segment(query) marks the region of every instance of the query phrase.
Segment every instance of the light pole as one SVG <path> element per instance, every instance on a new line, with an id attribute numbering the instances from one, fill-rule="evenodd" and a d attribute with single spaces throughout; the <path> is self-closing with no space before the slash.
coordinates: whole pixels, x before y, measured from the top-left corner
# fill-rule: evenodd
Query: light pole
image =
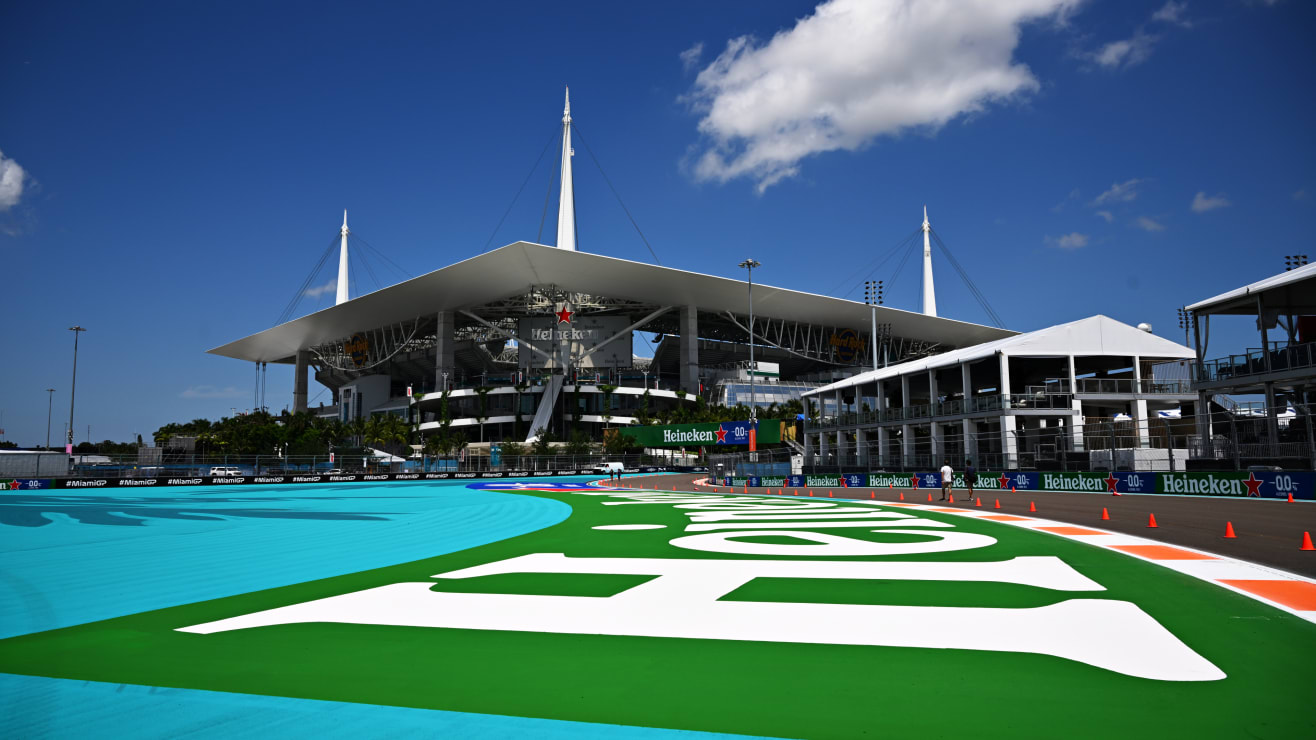
<path id="1" fill-rule="evenodd" d="M 75 343 L 73 361 L 73 367 L 70 402 L 70 417 L 66 445 L 66 454 L 72 454 L 74 429 L 73 423 L 74 417 L 74 408 L 76 389 L 76 371 L 77 355 L 79 334 L 88 330 L 84 328 L 76 325 L 68 330 L 75 332 Z"/>
<path id="2" fill-rule="evenodd" d="M 872 358 L 874 370 L 878 369 L 878 341 L 877 334 L 876 307 L 883 304 L 883 281 L 865 281 L 865 303 L 870 306 L 871 316 L 871 323 L 870 342 L 872 346 Z"/>
<path id="3" fill-rule="evenodd" d="M 737 266 L 747 269 L 748 277 L 749 325 L 749 342 L 750 364 L 749 372 L 750 388 L 750 416 L 751 428 L 756 431 L 757 425 L 757 414 L 755 402 L 755 395 L 754 376 L 756 368 L 754 359 L 753 314 L 752 291 L 752 270 L 762 265 L 751 258 L 741 262 Z"/>
<path id="4" fill-rule="evenodd" d="M 48 393 L 48 420 L 46 440 L 45 449 L 50 450 L 50 434 L 53 405 L 53 393 L 56 389 L 49 388 L 45 389 Z"/>

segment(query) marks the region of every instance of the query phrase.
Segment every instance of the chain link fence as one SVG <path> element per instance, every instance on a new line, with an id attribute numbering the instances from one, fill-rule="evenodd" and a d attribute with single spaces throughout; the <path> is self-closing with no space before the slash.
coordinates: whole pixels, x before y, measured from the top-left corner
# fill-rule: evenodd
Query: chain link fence
<path id="1" fill-rule="evenodd" d="M 408 458 L 345 454 L 307 456 L 166 454 L 162 455 L 116 455 L 76 454 L 72 456 L 45 454 L 36 461 L 32 469 L 15 469 L 9 473 L 16 477 L 68 478 L 132 478 L 216 476 L 267 476 L 328 473 L 337 470 L 345 474 L 369 473 L 440 472 L 491 472 L 512 471 L 534 473 L 551 473 L 561 470 L 600 470 L 605 463 L 620 463 L 628 470 L 650 467 L 672 467 L 702 465 L 698 456 L 673 453 L 613 455 L 603 453 L 502 456 L 496 459 L 486 455 L 431 456 Z M 158 448 L 144 448 L 144 452 Z"/>

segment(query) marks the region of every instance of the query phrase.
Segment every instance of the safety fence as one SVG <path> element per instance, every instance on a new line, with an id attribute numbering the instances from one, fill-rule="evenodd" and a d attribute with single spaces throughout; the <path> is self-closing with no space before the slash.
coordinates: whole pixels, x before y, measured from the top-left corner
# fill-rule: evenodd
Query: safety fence
<path id="1" fill-rule="evenodd" d="M 49 489 L 78 490 L 109 488 L 169 488 L 203 486 L 275 485 L 284 484 L 328 484 L 501 479 L 576 476 L 598 476 L 603 474 L 591 469 L 561 469 L 552 471 L 515 470 L 499 471 L 385 473 L 312 473 L 271 475 L 197 476 L 178 475 L 137 478 L 112 477 L 46 478 L 0 478 L 0 486 L 12 492 Z M 628 472 L 644 474 L 671 472 L 706 472 L 706 468 L 699 466 L 644 466 Z"/>
<path id="2" fill-rule="evenodd" d="M 1291 470 L 1316 470 L 1316 426 L 1313 405 L 1295 404 L 1267 409 L 1234 405 L 1222 410 L 1213 401 L 1214 412 L 1196 417 L 1189 406 L 1138 420 L 1122 413 L 1106 417 L 1062 415 L 1013 415 L 1014 429 L 1002 429 L 1002 417 L 937 420 L 881 425 L 828 426 L 825 419 L 805 430 L 807 447 L 799 473 L 842 473 L 881 470 L 915 471 L 939 468 L 945 460 L 962 467 L 968 459 L 980 468 L 1013 471 L 1175 471 L 1268 468 Z M 742 457 L 718 460 L 727 467 L 755 472 L 753 464 L 782 460 L 759 457 L 751 461 Z"/>
<path id="3" fill-rule="evenodd" d="M 670 455 L 656 454 L 611 455 L 596 451 L 579 454 L 526 455 L 493 455 L 483 453 L 442 457 L 426 456 L 405 458 L 388 455 L 337 454 L 308 456 L 167 454 L 163 455 L 32 455 L 32 465 L 26 467 L 15 465 L 0 471 L 0 476 L 29 479 L 50 478 L 85 478 L 128 479 L 263 476 L 283 476 L 367 474 L 493 472 L 497 473 L 556 474 L 560 471 L 594 470 L 619 464 L 628 471 L 649 467 L 686 467 L 698 459 L 674 450 Z"/>

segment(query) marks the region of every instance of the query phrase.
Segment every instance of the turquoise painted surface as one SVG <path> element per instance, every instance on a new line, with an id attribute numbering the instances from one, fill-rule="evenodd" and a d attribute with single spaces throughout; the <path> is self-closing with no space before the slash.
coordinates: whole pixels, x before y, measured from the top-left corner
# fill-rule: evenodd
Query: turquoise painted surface
<path id="1" fill-rule="evenodd" d="M 0 637 L 7 637 L 370 569 L 430 557 L 505 539 L 556 524 L 569 516 L 570 507 L 558 501 L 466 488 L 467 481 L 413 483 L 219 487 L 162 490 L 38 491 L 0 495 Z"/>
<path id="2" fill-rule="evenodd" d="M 396 707 L 32 677 L 0 674 L 0 737 L 19 738 L 274 738 L 388 738 L 407 737 L 505 739 L 543 738 L 547 740 L 608 738 L 626 740 L 711 740 L 743 736 Z"/>

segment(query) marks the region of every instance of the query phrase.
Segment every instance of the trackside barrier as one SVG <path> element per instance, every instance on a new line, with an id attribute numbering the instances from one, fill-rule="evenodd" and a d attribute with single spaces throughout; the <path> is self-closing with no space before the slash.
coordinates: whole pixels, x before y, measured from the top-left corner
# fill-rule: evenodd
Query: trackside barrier
<path id="1" fill-rule="evenodd" d="M 1247 472 L 994 472 L 984 471 L 977 474 L 974 491 L 1028 491 L 1199 495 L 1244 498 L 1248 497 L 1316 500 L 1316 472 L 1251 471 Z M 843 475 L 794 475 L 778 477 L 727 477 L 721 480 L 724 486 L 812 488 L 816 487 L 923 488 L 940 489 L 940 473 L 860 473 Z M 967 489 L 963 474 L 955 473 L 953 488 Z"/>
<path id="2" fill-rule="evenodd" d="M 400 482 L 442 480 L 478 480 L 518 478 L 597 475 L 596 471 L 588 469 L 569 469 L 553 471 L 444 472 L 389 473 L 256 475 L 238 476 L 181 476 L 136 478 L 0 479 L 0 491 L 12 493 L 20 491 L 52 489 L 153 488 L 208 486 L 380 482 Z M 681 472 L 705 472 L 705 467 L 644 467 L 638 473 Z"/>

